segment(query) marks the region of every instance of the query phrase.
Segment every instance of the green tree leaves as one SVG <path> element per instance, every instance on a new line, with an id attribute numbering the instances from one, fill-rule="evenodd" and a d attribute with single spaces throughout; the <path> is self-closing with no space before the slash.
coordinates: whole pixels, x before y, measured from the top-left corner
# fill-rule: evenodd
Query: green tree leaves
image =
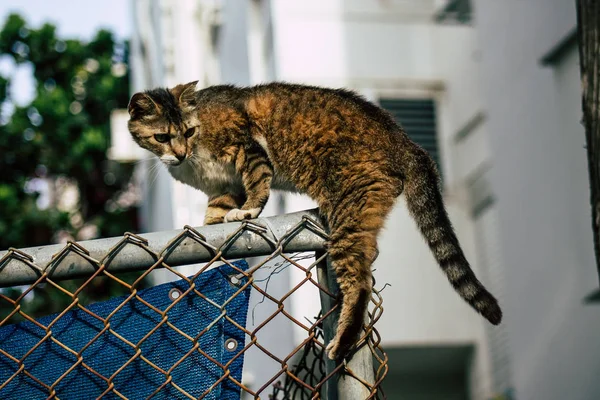
<path id="1" fill-rule="evenodd" d="M 35 96 L 29 104 L 16 104 L 12 95 L 20 88 L 14 87 L 13 75 L 0 73 L 0 101 L 2 112 L 0 127 L 0 249 L 50 244 L 61 238 L 88 239 L 91 231 L 97 236 L 113 236 L 137 230 L 137 212 L 135 203 L 118 201 L 121 197 L 130 194 L 133 165 L 117 163 L 106 158 L 110 137 L 110 111 L 115 108 L 126 108 L 129 99 L 128 44 L 117 41 L 111 32 L 102 29 L 88 42 L 58 36 L 57 28 L 49 23 L 37 28 L 29 26 L 21 16 L 14 14 L 8 16 L 0 30 L 0 58 L 16 68 L 27 66 L 34 72 Z M 69 296 L 49 294 L 39 286 L 23 309 L 32 316 L 60 310 L 73 300 Z M 96 279 L 79 298 L 83 302 L 96 301 L 125 292 L 125 288 L 106 277 Z M 84 281 L 68 281 L 60 284 L 73 291 Z M 13 310 L 4 302 L 0 302 L 0 318 Z M 14 298 L 22 292 L 17 288 L 3 290 L 4 294 Z"/>
<path id="2" fill-rule="evenodd" d="M 90 42 L 59 37 L 55 26 L 47 23 L 38 28 L 30 27 L 20 15 L 12 14 L 7 17 L 0 31 L 0 56 L 11 61 L 18 68 L 25 65 L 32 66 L 36 95 L 29 105 L 16 104 L 9 94 L 14 93 L 12 75 L 0 76 L 0 100 L 3 104 L 3 123 L 0 127 L 0 236 L 0 248 L 33 246 L 50 243 L 59 231 L 77 239 L 80 228 L 89 221 L 98 227 L 99 236 L 109 232 L 135 230 L 136 212 L 133 208 L 113 210 L 104 205 L 125 190 L 131 175 L 132 165 L 122 165 L 106 159 L 110 135 L 110 113 L 112 109 L 127 106 L 129 96 L 127 58 L 127 44 L 118 42 L 110 31 L 100 29 Z M 80 194 L 79 201 L 71 210 L 56 209 L 56 201 L 62 194 L 53 187 L 58 177 L 65 177 L 74 182 Z M 30 182 L 46 182 L 51 200 L 49 206 L 39 207 L 39 193 Z"/>

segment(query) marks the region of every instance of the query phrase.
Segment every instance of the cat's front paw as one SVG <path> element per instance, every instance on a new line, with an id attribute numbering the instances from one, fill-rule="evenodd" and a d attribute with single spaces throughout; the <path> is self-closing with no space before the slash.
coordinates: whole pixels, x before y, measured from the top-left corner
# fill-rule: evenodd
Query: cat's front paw
<path id="1" fill-rule="evenodd" d="M 224 222 L 224 217 L 205 217 L 203 225 L 204 224 L 205 226 L 210 225 L 220 224 Z"/>
<path id="2" fill-rule="evenodd" d="M 224 221 L 225 223 L 229 222 L 242 221 L 246 219 L 252 219 L 257 218 L 261 211 L 260 207 L 247 210 L 235 209 L 230 210 L 225 216 Z"/>

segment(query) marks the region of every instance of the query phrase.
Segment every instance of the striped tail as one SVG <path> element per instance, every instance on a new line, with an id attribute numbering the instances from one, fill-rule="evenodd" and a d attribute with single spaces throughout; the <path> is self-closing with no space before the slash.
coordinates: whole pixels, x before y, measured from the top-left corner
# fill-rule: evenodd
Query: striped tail
<path id="1" fill-rule="evenodd" d="M 407 167 L 404 191 L 409 211 L 434 255 L 438 263 L 447 276 L 449 281 L 462 298 L 494 325 L 498 325 L 502 319 L 502 312 L 496 300 L 477 279 L 464 255 L 447 214 L 442 198 L 439 185 L 439 175 L 434 162 L 428 154 L 418 146 L 410 155 L 410 160 L 406 163 Z"/>

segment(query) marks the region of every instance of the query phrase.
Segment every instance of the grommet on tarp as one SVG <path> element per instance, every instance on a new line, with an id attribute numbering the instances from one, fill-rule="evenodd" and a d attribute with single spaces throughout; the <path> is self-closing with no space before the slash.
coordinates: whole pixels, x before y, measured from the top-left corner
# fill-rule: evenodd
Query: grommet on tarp
<path id="1" fill-rule="evenodd" d="M 237 340 L 230 338 L 226 340 L 224 346 L 225 344 L 225 349 L 230 352 L 236 351 L 238 344 Z"/>
<path id="2" fill-rule="evenodd" d="M 231 275 L 230 278 L 230 282 L 234 285 L 239 287 L 240 285 L 241 287 L 241 280 L 243 277 L 243 275 L 241 273 L 240 276 L 236 275 Z"/>
<path id="3" fill-rule="evenodd" d="M 174 301 L 181 297 L 182 293 L 180 289 L 177 288 L 173 288 L 169 291 L 168 295 L 170 300 Z"/>
<path id="4" fill-rule="evenodd" d="M 226 278 L 232 286 L 239 288 L 243 286 L 245 282 L 241 281 L 246 277 L 243 273 L 235 273 L 237 274 L 232 274 L 226 275 Z"/>

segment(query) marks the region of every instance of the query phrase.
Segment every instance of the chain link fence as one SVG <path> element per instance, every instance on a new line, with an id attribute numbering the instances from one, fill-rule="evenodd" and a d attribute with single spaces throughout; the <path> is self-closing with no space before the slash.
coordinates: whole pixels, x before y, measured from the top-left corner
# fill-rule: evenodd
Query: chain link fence
<path id="1" fill-rule="evenodd" d="M 374 288 L 362 337 L 351 357 L 338 365 L 324 357 L 324 349 L 334 332 L 339 311 L 335 278 L 327 263 L 326 234 L 315 210 L 304 212 L 244 222 L 138 235 L 127 233 L 120 237 L 0 252 L 0 339 L 0 399 L 21 398 L 25 387 L 40 398 L 80 398 L 88 385 L 94 387 L 93 398 L 180 398 L 347 399 L 384 398 L 381 383 L 387 372 L 387 357 L 380 345 L 380 337 L 374 326 L 383 311 L 381 294 Z M 275 320 L 283 318 L 303 333 L 305 338 L 287 355 L 274 354 L 261 338 L 261 331 L 268 330 Z M 241 375 L 244 356 L 251 351 L 259 352 L 276 363 L 279 370 L 266 380 L 247 385 Z M 268 268 L 275 274 L 283 268 L 294 268 L 303 278 L 282 296 L 272 296 L 264 285 L 258 284 L 255 274 Z M 287 302 L 294 293 L 307 285 L 318 289 L 322 311 L 312 320 L 292 314 Z M 41 291 L 52 290 L 67 298 L 66 306 L 58 314 L 41 317 L 28 314 L 26 304 Z M 108 279 L 122 285 L 126 294 L 100 303 L 85 304 L 84 295 L 99 279 Z M 252 327 L 245 323 L 248 310 L 247 298 L 252 294 L 260 296 L 276 310 Z M 142 288 L 148 276 L 158 269 L 169 270 L 179 281 L 151 288 Z M 193 276 L 184 276 L 177 267 L 198 264 Z M 239 260 L 252 257 L 251 266 Z"/>

